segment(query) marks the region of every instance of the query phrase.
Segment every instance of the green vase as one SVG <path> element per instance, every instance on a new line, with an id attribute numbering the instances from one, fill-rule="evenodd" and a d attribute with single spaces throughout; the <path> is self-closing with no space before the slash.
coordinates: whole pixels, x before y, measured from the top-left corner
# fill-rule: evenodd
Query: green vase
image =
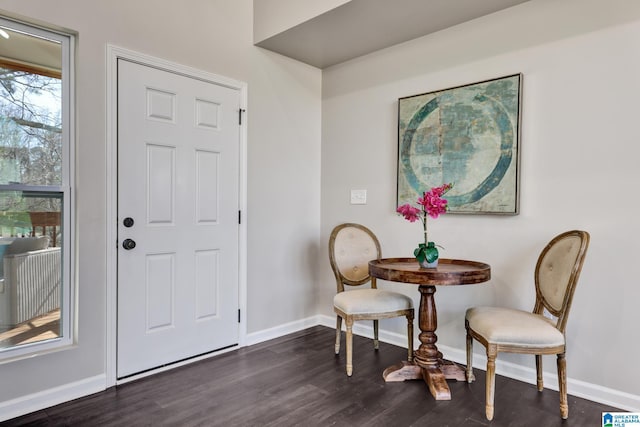
<path id="1" fill-rule="evenodd" d="M 414 252 L 414 254 L 421 268 L 436 268 L 438 264 L 439 254 L 434 242 L 428 242 L 428 244 L 421 243 L 418 247 Z"/>

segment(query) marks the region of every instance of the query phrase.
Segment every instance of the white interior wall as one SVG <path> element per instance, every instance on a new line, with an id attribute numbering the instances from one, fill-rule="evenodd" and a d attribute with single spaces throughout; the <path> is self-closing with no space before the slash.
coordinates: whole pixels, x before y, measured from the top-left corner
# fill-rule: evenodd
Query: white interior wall
<path id="1" fill-rule="evenodd" d="M 252 33 L 253 17 L 252 0 L 197 0 L 175 7 L 159 6 L 154 0 L 91 2 L 79 0 L 44 1 L 0 0 L 0 11 L 11 16 L 19 16 L 77 32 L 77 139 L 76 144 L 78 271 L 78 344 L 70 349 L 0 365 L 0 419 L 39 408 L 32 405 L 58 403 L 56 399 L 77 397 L 74 393 L 91 393 L 105 383 L 106 297 L 106 202 L 105 189 L 107 182 L 105 133 L 106 45 L 111 44 L 248 83 L 248 209 L 244 213 L 248 232 L 247 305 L 249 334 L 279 324 L 296 321 L 315 312 L 313 270 L 320 223 L 320 126 L 321 72 L 317 69 L 254 47 Z"/>
<path id="2" fill-rule="evenodd" d="M 249 158 L 250 185 L 248 205 L 249 216 L 248 237 L 248 289 L 249 333 L 258 332 L 316 315 L 315 283 L 319 245 L 320 203 L 320 128 L 321 106 L 320 98 L 321 84 L 319 69 L 256 47 L 252 57 L 249 109 L 254 112 L 250 115 Z"/>
<path id="3" fill-rule="evenodd" d="M 577 228 L 591 232 L 591 245 L 574 300 L 567 331 L 569 392 L 576 392 L 578 385 L 586 384 L 591 396 L 629 394 L 617 403 L 640 409 L 640 388 L 635 375 L 619 366 L 626 361 L 632 363 L 640 356 L 640 342 L 633 339 L 640 315 L 635 306 L 640 290 L 630 273 L 639 253 L 633 237 L 640 231 L 635 216 L 640 204 L 635 195 L 640 176 L 636 163 L 640 132 L 636 123 L 640 62 L 636 49 L 640 34 L 640 8 L 637 3 L 624 1 L 606 2 L 564 0 L 559 2 L 535 1 L 323 70 L 322 180 L 322 244 L 325 248 L 331 229 L 340 222 L 353 221 L 367 225 L 379 235 L 385 256 L 410 256 L 420 237 L 421 227 L 396 216 L 397 98 L 518 73 L 524 74 L 521 152 L 521 211 L 518 216 L 446 215 L 430 223 L 430 237 L 445 247 L 442 257 L 485 261 L 492 265 L 492 282 L 476 286 L 439 288 L 435 296 L 438 310 L 438 343 L 465 354 L 464 310 L 470 306 L 488 304 L 532 310 L 534 297 L 533 272 L 539 252 L 550 239 L 562 231 Z M 326 253 L 319 278 L 325 284 L 317 304 L 321 313 L 332 317 L 331 301 L 335 288 Z M 367 205 L 349 205 L 349 189 L 368 189 Z M 402 335 L 406 327 L 401 320 L 381 321 L 381 330 Z M 533 369 L 533 357 L 502 355 L 498 359 Z M 408 293 L 418 305 L 418 290 L 411 285 L 382 283 L 386 287 Z M 545 371 L 555 373 L 555 359 L 545 358 Z M 483 353 L 481 344 L 474 346 L 477 354 Z"/>

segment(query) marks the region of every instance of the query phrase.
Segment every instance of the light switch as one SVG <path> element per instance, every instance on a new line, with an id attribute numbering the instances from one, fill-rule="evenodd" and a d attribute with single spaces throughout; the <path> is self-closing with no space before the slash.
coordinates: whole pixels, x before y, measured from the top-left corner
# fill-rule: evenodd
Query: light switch
<path id="1" fill-rule="evenodd" d="M 367 191 L 366 189 L 362 189 L 360 190 L 351 190 L 351 204 L 366 204 L 367 195 Z"/>

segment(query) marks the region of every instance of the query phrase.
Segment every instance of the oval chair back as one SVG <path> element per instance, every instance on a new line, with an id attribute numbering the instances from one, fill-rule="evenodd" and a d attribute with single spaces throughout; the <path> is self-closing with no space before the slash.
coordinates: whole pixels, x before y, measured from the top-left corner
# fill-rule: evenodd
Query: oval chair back
<path id="1" fill-rule="evenodd" d="M 330 261 L 337 283 L 337 291 L 340 292 L 344 291 L 344 284 L 352 286 L 359 286 L 372 280 L 372 287 L 375 288 L 375 278 L 370 277 L 368 269 L 368 264 L 371 259 L 380 259 L 381 255 L 381 248 L 378 240 L 371 230 L 359 224 L 350 223 L 346 223 L 335 227 L 331 234 L 329 242 L 329 253 Z"/>

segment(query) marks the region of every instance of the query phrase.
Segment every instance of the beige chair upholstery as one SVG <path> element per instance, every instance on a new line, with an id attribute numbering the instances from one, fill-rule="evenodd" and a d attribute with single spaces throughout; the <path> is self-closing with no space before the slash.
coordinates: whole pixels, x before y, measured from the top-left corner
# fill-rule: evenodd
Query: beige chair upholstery
<path id="1" fill-rule="evenodd" d="M 367 228 L 359 224 L 347 223 L 336 226 L 331 234 L 329 241 L 329 253 L 330 261 L 337 283 L 337 293 L 334 298 L 334 311 L 337 315 L 335 353 L 339 355 L 342 324 L 344 318 L 346 325 L 346 351 L 347 355 L 346 368 L 347 375 L 351 376 L 353 371 L 352 354 L 352 329 L 354 321 L 363 320 L 373 320 L 374 334 L 374 348 L 378 350 L 378 319 L 406 316 L 408 324 L 408 360 L 412 362 L 413 352 L 413 324 L 414 312 L 412 298 L 400 293 L 377 289 L 376 278 L 369 276 L 368 264 L 370 260 L 381 258 L 381 251 L 379 242 L 375 235 Z M 345 285 L 352 287 L 357 287 L 371 282 L 371 288 L 345 290 Z"/>
<path id="2" fill-rule="evenodd" d="M 537 389 L 543 391 L 542 362 L 542 355 L 556 354 L 560 397 L 560 412 L 563 419 L 568 418 L 567 388 L 566 390 L 565 329 L 568 315 L 576 285 L 580 274 L 589 243 L 590 236 L 587 232 L 574 230 L 563 233 L 555 237 L 543 250 L 539 256 L 535 270 L 536 301 L 532 312 L 496 307 L 475 307 L 467 310 L 465 320 L 467 335 L 467 364 L 466 377 L 468 382 L 473 381 L 472 362 L 472 347 L 474 338 L 486 347 L 487 359 L 486 384 L 486 418 L 492 421 L 494 414 L 495 362 L 498 352 L 508 352 L 535 355 L 537 376 Z M 553 319 L 544 316 L 549 314 Z"/>

